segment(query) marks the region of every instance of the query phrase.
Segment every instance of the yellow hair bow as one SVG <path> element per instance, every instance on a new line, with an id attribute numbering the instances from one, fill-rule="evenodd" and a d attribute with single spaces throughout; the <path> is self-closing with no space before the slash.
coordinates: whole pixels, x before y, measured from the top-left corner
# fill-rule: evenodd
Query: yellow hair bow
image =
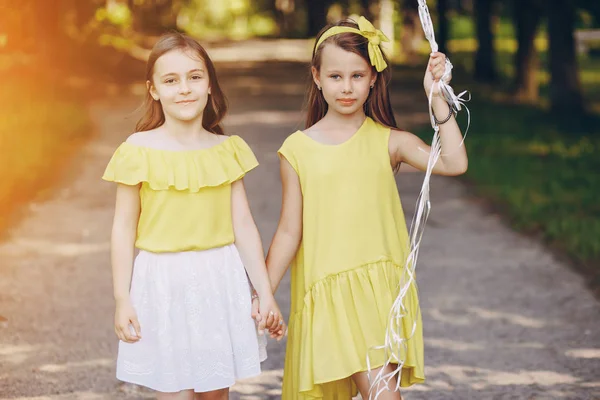
<path id="1" fill-rule="evenodd" d="M 376 70 L 379 72 L 383 71 L 387 66 L 380 47 L 380 42 L 389 42 L 389 40 L 385 34 L 380 30 L 376 29 L 365 17 L 361 16 L 358 21 L 359 29 L 343 26 L 335 26 L 327 30 L 319 39 L 315 48 L 317 48 L 327 39 L 332 36 L 342 33 L 355 33 L 364 37 L 369 40 L 368 49 L 369 57 L 372 65 L 375 66 Z"/>

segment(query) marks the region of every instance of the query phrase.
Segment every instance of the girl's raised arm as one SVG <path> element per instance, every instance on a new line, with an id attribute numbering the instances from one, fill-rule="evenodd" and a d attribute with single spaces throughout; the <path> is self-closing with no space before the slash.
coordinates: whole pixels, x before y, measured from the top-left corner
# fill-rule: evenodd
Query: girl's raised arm
<path id="1" fill-rule="evenodd" d="M 449 106 L 439 93 L 439 86 L 436 84 L 442 77 L 446 60 L 445 54 L 437 52 L 433 54 L 430 58 L 424 78 L 424 89 L 428 96 L 433 86 L 432 110 L 439 124 L 439 133 L 441 141 L 441 155 L 431 172 L 439 175 L 447 175 L 451 176 L 460 175 L 467 171 L 468 159 L 461 131 Z M 390 137 L 390 156 L 395 167 L 398 163 L 404 162 L 422 171 L 427 169 L 431 147 L 414 134 L 403 131 L 392 130 Z"/>

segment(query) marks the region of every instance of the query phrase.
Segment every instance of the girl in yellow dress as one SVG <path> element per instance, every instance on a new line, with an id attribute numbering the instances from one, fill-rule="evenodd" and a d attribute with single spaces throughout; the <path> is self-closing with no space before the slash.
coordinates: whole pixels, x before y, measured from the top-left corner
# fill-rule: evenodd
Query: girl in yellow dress
<path id="1" fill-rule="evenodd" d="M 360 392 L 364 400 L 369 398 L 368 354 L 373 377 L 386 363 L 384 352 L 373 348 L 383 345 L 390 309 L 398 293 L 401 276 L 409 250 L 409 237 L 393 173 L 403 162 L 424 171 L 428 162 L 430 147 L 413 134 L 397 128 L 389 98 L 390 68 L 379 44 L 388 39 L 362 16 L 358 23 L 348 20 L 324 28 L 319 34 L 314 48 L 311 69 L 313 81 L 309 87 L 306 128 L 289 136 L 279 150 L 283 193 L 281 217 L 267 257 L 267 268 L 274 292 L 289 265 L 292 269 L 291 310 L 282 392 L 282 400 L 335 399 L 346 400 Z M 444 70 L 445 56 L 435 52 L 430 58 L 424 79 L 424 92 L 429 93 L 433 85 L 433 111 L 440 128 L 442 155 L 432 172 L 442 175 L 459 175 L 467 170 L 467 155 L 461 143 L 462 136 L 451 109 L 439 94 L 438 82 Z M 403 320 L 407 346 L 401 357 L 404 363 L 398 378 L 402 387 L 424 382 L 423 340 L 416 286 L 412 285 L 404 301 L 408 313 Z M 401 399 L 400 393 L 393 390 L 397 381 L 392 380 L 379 396 L 378 400 Z M 393 365 L 387 364 L 387 372 L 393 372 Z M 410 335 L 415 322 L 417 331 Z"/>
<path id="2" fill-rule="evenodd" d="M 150 53 L 147 70 L 146 112 L 136 127 L 137 131 L 117 148 L 102 179 L 118 183 L 111 246 L 115 302 L 115 332 L 120 340 L 117 364 L 117 379 L 155 389 L 160 400 L 227 399 L 229 388 L 236 380 L 260 374 L 260 364 L 266 357 L 264 336 L 259 337 L 251 313 L 251 293 L 248 276 L 260 297 L 260 313 L 269 317 L 274 336 L 281 337 L 285 326 L 269 285 L 260 237 L 249 208 L 242 179 L 244 175 L 258 164 L 249 146 L 238 136 L 225 136 L 220 123 L 226 113 L 226 101 L 218 83 L 215 69 L 205 50 L 194 40 L 184 35 L 174 33 L 163 36 Z M 134 246 L 140 251 L 134 258 Z"/>

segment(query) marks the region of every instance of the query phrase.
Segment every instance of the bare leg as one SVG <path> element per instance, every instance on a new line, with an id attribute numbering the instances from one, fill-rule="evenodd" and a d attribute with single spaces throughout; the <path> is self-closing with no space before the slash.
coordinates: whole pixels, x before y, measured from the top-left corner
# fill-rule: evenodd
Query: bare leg
<path id="1" fill-rule="evenodd" d="M 157 400 L 194 400 L 194 396 L 193 398 L 194 392 L 191 390 L 185 390 L 175 393 L 167 393 L 157 392 Z"/>
<path id="2" fill-rule="evenodd" d="M 224 388 L 226 389 L 221 389 L 213 391 L 208 392 L 196 393 L 194 397 L 194 400 L 228 400 L 229 398 L 229 388 Z"/>
<path id="3" fill-rule="evenodd" d="M 364 400 L 370 400 L 369 395 L 370 385 L 368 377 L 368 371 L 355 373 L 352 377 L 363 399 Z M 399 391 L 394 391 L 396 383 L 396 376 L 389 381 L 388 390 L 382 390 L 377 400 L 403 400 Z M 375 378 L 381 369 L 381 368 L 370 371 L 370 375 L 372 380 Z M 392 365 L 388 365 L 385 370 L 385 373 L 391 373 L 394 369 Z M 384 387 L 382 382 L 378 388 L 374 388 L 373 395 L 374 396 L 376 392 Z"/>

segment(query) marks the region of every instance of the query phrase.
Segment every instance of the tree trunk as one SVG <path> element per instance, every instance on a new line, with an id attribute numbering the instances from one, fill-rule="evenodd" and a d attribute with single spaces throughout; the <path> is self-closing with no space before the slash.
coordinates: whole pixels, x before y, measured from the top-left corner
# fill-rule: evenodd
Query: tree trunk
<path id="1" fill-rule="evenodd" d="M 475 57 L 475 69 L 474 76 L 476 80 L 487 82 L 495 81 L 496 77 L 495 63 L 494 62 L 495 54 L 493 42 L 492 22 L 493 6 L 493 0 L 475 0 L 476 33 L 478 41 L 478 48 Z"/>
<path id="2" fill-rule="evenodd" d="M 23 0 L 19 7 L 10 6 L 10 0 L 0 0 L 0 36 L 6 35 L 3 45 L 0 47 L 0 51 L 4 53 L 12 53 L 30 50 L 34 47 L 35 41 L 29 29 L 32 19 L 34 19 L 33 10 L 35 7 L 32 0 Z M 10 7 L 14 7 L 14 9 L 7 13 Z"/>
<path id="3" fill-rule="evenodd" d="M 449 25 L 449 22 L 447 18 L 448 6 L 448 0 L 437 0 L 438 27 L 436 34 L 436 40 L 439 47 L 439 51 L 447 55 L 449 54 L 448 49 Z"/>
<path id="4" fill-rule="evenodd" d="M 287 37 L 292 32 L 293 28 L 293 14 L 295 10 L 295 0 L 271 0 L 271 9 L 274 10 L 278 31 L 278 37 Z"/>
<path id="5" fill-rule="evenodd" d="M 308 19 L 307 34 L 309 37 L 313 37 L 317 35 L 322 28 L 327 24 L 327 13 L 329 6 L 329 0 L 306 0 Z"/>
<path id="6" fill-rule="evenodd" d="M 551 77 L 550 86 L 551 107 L 553 111 L 563 113 L 581 113 L 583 109 L 583 100 L 578 73 L 574 36 L 575 14 L 575 7 L 570 0 L 554 0 L 547 3 L 548 19 L 549 49 L 550 73 Z"/>
<path id="7" fill-rule="evenodd" d="M 65 58 L 71 48 L 71 44 L 66 32 L 64 19 L 66 8 L 65 0 L 57 0 L 50 2 L 39 0 L 35 0 L 29 3 L 32 4 L 30 19 L 26 20 L 26 24 L 20 29 L 24 29 L 27 38 L 26 51 L 31 53 L 38 54 L 42 60 L 48 62 L 57 67 L 66 62 Z M 29 42 L 33 39 L 33 43 Z"/>
<path id="8" fill-rule="evenodd" d="M 87 0 L 83 1 L 72 0 L 72 5 L 75 11 L 75 24 L 77 28 L 80 32 L 85 29 L 86 25 L 94 18 L 96 11 L 101 5 L 101 1 L 95 0 Z"/>
<path id="9" fill-rule="evenodd" d="M 181 5 L 180 1 L 176 0 L 147 0 L 143 3 L 138 5 L 135 1 L 133 4 L 132 10 L 133 16 L 133 26 L 136 31 L 144 33 L 155 34 L 159 34 L 167 30 L 175 30 L 177 27 L 177 17 L 179 9 Z"/>
<path id="10" fill-rule="evenodd" d="M 285 35 L 286 29 L 286 21 L 285 14 L 280 6 L 281 0 L 270 0 L 269 5 L 271 10 L 273 11 L 277 28 L 276 36 L 281 37 Z"/>
<path id="11" fill-rule="evenodd" d="M 402 3 L 401 15 L 402 21 L 402 31 L 400 39 L 402 50 L 404 53 L 408 64 L 413 65 L 417 64 L 419 61 L 417 51 L 424 39 L 424 35 L 421 24 L 418 12 L 418 4 L 416 0 L 404 0 Z"/>
<path id="12" fill-rule="evenodd" d="M 538 78 L 539 58 L 535 49 L 535 38 L 541 17 L 542 7 L 534 0 L 513 0 L 513 10 L 518 47 L 514 57 L 515 73 L 515 93 L 517 99 L 526 102 L 533 103 L 537 101 L 539 97 L 539 87 Z"/>
<path id="13" fill-rule="evenodd" d="M 473 2 L 477 0 L 453 0 L 454 6 L 457 12 L 462 15 L 467 14 L 471 14 L 473 11 Z"/>
<path id="14" fill-rule="evenodd" d="M 373 21 L 375 16 L 374 15 L 372 7 L 373 7 L 373 0 L 361 0 L 360 5 L 361 3 L 362 15 L 370 21 Z"/>
<path id="15" fill-rule="evenodd" d="M 394 11 L 394 5 L 392 0 L 381 0 L 380 3 L 379 22 L 380 30 L 389 38 L 390 42 L 382 43 L 382 46 L 385 50 L 387 56 L 391 58 L 393 54 L 394 50 L 394 43 L 395 39 L 394 34 L 394 23 L 393 19 Z"/>

